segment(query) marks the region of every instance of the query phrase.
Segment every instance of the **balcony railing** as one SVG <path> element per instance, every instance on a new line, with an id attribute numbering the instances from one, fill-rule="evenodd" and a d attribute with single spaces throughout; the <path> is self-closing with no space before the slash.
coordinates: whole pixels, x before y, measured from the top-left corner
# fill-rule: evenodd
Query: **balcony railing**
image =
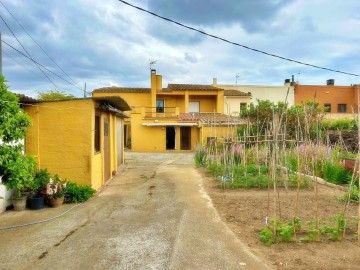
<path id="1" fill-rule="evenodd" d="M 178 116 L 179 114 L 179 107 L 145 107 L 144 110 L 144 117 L 147 118 L 174 118 Z"/>

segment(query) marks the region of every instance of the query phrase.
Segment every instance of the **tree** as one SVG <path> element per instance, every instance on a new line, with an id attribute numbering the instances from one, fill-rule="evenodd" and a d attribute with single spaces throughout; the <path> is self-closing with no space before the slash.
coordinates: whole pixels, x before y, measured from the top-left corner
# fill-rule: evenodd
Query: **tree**
<path id="1" fill-rule="evenodd" d="M 22 110 L 19 105 L 17 96 L 9 91 L 3 76 L 0 76 L 0 175 L 5 186 L 9 189 L 16 188 L 18 192 L 18 196 L 20 196 L 20 192 L 30 188 L 32 182 L 35 169 L 35 163 L 33 159 L 24 155 L 23 146 L 19 142 L 20 140 L 25 138 L 26 133 L 26 129 L 30 124 L 30 119 Z"/>
<path id="2" fill-rule="evenodd" d="M 286 135 L 291 138 L 295 138 L 296 132 L 301 136 L 309 136 L 316 128 L 316 122 L 320 120 L 322 116 L 321 114 L 321 110 L 316 102 L 308 101 L 301 105 L 296 105 L 289 107 L 285 103 L 281 102 L 275 104 L 268 100 L 259 100 L 257 105 L 252 104 L 246 109 L 241 112 L 241 117 L 248 119 L 252 127 L 252 132 L 259 132 L 259 135 L 264 135 L 264 132 L 271 127 L 274 114 L 281 120 L 280 125 L 282 131 L 279 132 L 286 131 Z M 241 136 L 244 128 L 239 130 L 238 134 Z"/>
<path id="3" fill-rule="evenodd" d="M 49 90 L 51 91 L 42 92 L 38 93 L 38 99 L 46 101 L 57 100 L 59 100 L 72 99 L 76 97 L 72 95 L 62 91 L 54 90 Z"/>

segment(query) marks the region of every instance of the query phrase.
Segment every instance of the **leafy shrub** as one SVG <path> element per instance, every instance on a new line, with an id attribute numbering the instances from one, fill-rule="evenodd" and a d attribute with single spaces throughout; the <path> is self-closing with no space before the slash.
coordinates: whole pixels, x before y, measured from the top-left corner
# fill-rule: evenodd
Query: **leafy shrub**
<path id="1" fill-rule="evenodd" d="M 43 189 L 45 189 L 50 180 L 51 176 L 47 169 L 39 169 L 35 174 L 33 186 L 33 192 L 35 193 Z"/>
<path id="2" fill-rule="evenodd" d="M 259 235 L 260 239 L 264 244 L 266 246 L 271 246 L 275 241 L 273 233 L 268 227 L 266 227 L 262 229 Z"/>
<path id="3" fill-rule="evenodd" d="M 72 182 L 67 182 L 66 189 L 65 201 L 69 203 L 79 203 L 84 202 L 90 199 L 94 195 L 96 191 L 89 186 L 80 186 L 76 183 Z"/>
<path id="4" fill-rule="evenodd" d="M 321 121 L 321 127 L 326 130 L 357 130 L 357 125 L 355 120 L 354 119 L 346 118 L 342 118 L 338 119 L 325 119 Z"/>
<path id="5" fill-rule="evenodd" d="M 351 173 L 345 169 L 344 165 L 339 163 L 334 163 L 327 161 L 325 161 L 323 165 L 323 170 L 322 177 L 327 181 L 337 184 L 344 184 L 348 183 L 351 179 Z"/>

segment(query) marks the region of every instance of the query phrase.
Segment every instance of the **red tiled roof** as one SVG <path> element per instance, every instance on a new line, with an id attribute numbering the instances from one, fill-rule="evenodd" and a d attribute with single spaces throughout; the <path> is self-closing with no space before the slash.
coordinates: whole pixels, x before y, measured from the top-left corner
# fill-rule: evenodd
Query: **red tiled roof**
<path id="1" fill-rule="evenodd" d="M 202 90 L 213 91 L 224 90 L 221 88 L 215 87 L 211 85 L 190 84 L 189 84 L 168 84 L 168 90 L 178 91 L 185 90 Z"/>
<path id="2" fill-rule="evenodd" d="M 241 91 L 235 90 L 224 90 L 224 96 L 251 96 L 251 93 L 246 93 Z"/>
<path id="3" fill-rule="evenodd" d="M 178 116 L 181 121 L 188 121 L 193 122 L 198 121 L 202 122 L 206 124 L 223 124 L 227 123 L 234 124 L 246 124 L 246 121 L 238 117 L 226 115 L 227 114 L 217 113 L 182 113 Z"/>
<path id="4" fill-rule="evenodd" d="M 146 88 L 128 87 L 116 87 L 112 86 L 114 87 L 106 87 L 93 90 L 93 92 L 99 92 L 116 93 L 148 93 L 152 90 L 150 88 Z"/>

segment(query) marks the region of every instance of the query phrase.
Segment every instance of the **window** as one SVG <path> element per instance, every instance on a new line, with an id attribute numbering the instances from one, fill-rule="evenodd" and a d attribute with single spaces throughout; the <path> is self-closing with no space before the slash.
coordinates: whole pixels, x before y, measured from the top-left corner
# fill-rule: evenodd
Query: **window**
<path id="1" fill-rule="evenodd" d="M 159 113 L 164 113 L 164 100 L 162 99 L 157 99 L 156 102 L 156 112 Z"/>
<path id="2" fill-rule="evenodd" d="M 100 152 L 100 115 L 95 115 L 95 129 L 94 142 L 95 152 Z"/>
<path id="3" fill-rule="evenodd" d="M 338 104 L 338 112 L 341 113 L 346 113 L 347 111 L 347 104 Z"/>
<path id="4" fill-rule="evenodd" d="M 200 102 L 198 101 L 190 101 L 189 104 L 189 113 L 199 113 L 200 111 Z"/>
<path id="5" fill-rule="evenodd" d="M 241 112 L 246 109 L 247 105 L 247 103 L 245 103 L 241 102 L 240 105 L 240 112 Z"/>
<path id="6" fill-rule="evenodd" d="M 331 104 L 329 103 L 325 103 L 324 106 L 324 112 L 326 112 L 330 113 L 331 111 Z"/>

